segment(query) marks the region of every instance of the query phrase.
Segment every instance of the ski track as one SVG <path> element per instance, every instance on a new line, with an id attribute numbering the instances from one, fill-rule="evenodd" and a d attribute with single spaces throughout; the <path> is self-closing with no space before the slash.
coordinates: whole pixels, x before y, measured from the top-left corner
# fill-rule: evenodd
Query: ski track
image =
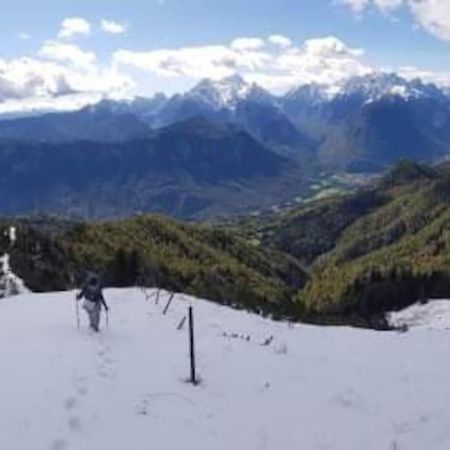
<path id="1" fill-rule="evenodd" d="M 157 306 L 154 297 L 136 289 L 106 290 L 106 298 L 111 307 L 110 326 L 98 334 L 89 332 L 84 311 L 80 311 L 82 322 L 81 330 L 77 330 L 74 309 L 74 292 L 24 295 L 0 302 L 0 353 L 2 360 L 0 375 L 0 450 L 176 450 L 183 448 L 202 450 L 411 450 L 446 450 L 450 449 L 449 360 L 450 335 L 441 330 L 421 329 L 402 334 L 340 328 L 325 328 L 275 322 L 181 295 L 176 296 L 166 316 L 162 315 L 169 294 L 162 292 Z M 195 307 L 197 356 L 200 385 L 194 387 L 185 381 L 188 375 L 187 323 L 180 331 L 176 329 L 191 302 Z M 447 317 L 450 325 L 450 308 L 439 307 L 439 324 Z"/>

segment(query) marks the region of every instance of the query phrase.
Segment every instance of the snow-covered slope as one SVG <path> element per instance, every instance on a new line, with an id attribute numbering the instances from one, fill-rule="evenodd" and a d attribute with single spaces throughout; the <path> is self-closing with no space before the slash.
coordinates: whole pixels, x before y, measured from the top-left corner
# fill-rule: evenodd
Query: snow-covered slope
<path id="1" fill-rule="evenodd" d="M 10 264 L 10 255 L 7 253 L 0 255 L 0 299 L 21 294 L 29 293 L 29 291 L 26 287 L 22 279 L 19 278 L 12 270 Z M 17 232 L 16 227 L 10 227 L 6 230 L 5 234 L 9 242 L 10 247 L 15 245 L 17 238 Z"/>
<path id="2" fill-rule="evenodd" d="M 385 333 L 343 328 L 324 328 L 273 322 L 253 315 L 178 295 L 164 317 L 167 294 L 163 294 L 158 306 L 137 289 L 106 290 L 106 297 L 111 306 L 110 325 L 99 335 L 90 334 L 83 319 L 82 329 L 77 331 L 73 292 L 20 296 L 0 303 L 0 352 L 2 359 L 0 374 L 0 449 L 11 450 L 180 450 L 326 450 L 448 450 L 450 446 L 450 410 L 448 406 L 450 369 L 448 333 L 432 330 L 415 330 L 408 333 Z M 191 301 L 195 308 L 198 369 L 203 382 L 195 387 L 185 382 L 188 375 L 187 330 L 176 330 Z"/>
<path id="3" fill-rule="evenodd" d="M 446 330 L 450 330 L 450 300 L 435 300 L 427 303 L 419 303 L 412 306 L 401 311 L 390 313 L 388 320 L 392 326 L 402 328 L 406 327 L 409 329 L 425 329 Z"/>
<path id="4" fill-rule="evenodd" d="M 9 262 L 10 258 L 9 254 L 5 254 L 0 257 L 0 299 L 29 292 L 24 283 L 17 275 L 12 272 Z"/>

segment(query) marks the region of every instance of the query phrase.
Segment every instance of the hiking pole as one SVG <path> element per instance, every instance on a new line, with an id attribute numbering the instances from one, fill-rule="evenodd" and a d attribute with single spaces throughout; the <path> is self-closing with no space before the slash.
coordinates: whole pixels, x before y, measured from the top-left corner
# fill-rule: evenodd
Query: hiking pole
<path id="1" fill-rule="evenodd" d="M 76 306 L 76 313 L 77 325 L 78 331 L 80 328 L 80 324 L 79 307 L 79 302 L 77 298 L 75 298 Z"/>
<path id="2" fill-rule="evenodd" d="M 108 309 L 105 310 L 106 314 L 106 325 L 108 329 L 109 327 L 109 313 Z"/>

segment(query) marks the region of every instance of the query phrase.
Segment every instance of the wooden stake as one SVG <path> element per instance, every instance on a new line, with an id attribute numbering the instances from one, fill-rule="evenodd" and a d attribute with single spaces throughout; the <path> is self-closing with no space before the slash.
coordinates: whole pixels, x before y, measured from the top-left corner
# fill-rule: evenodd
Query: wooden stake
<path id="1" fill-rule="evenodd" d="M 195 352 L 194 331 L 194 327 L 193 310 L 192 306 L 189 306 L 189 333 L 190 355 L 190 382 L 195 385 L 197 384 L 196 374 L 195 359 Z"/>
<path id="2" fill-rule="evenodd" d="M 173 293 L 172 292 L 167 303 L 163 311 L 163 315 L 166 315 L 167 312 L 173 299 L 175 294 Z"/>
<path id="3" fill-rule="evenodd" d="M 186 316 L 183 316 L 183 317 L 177 327 L 177 330 L 181 330 L 183 327 L 186 321 Z"/>

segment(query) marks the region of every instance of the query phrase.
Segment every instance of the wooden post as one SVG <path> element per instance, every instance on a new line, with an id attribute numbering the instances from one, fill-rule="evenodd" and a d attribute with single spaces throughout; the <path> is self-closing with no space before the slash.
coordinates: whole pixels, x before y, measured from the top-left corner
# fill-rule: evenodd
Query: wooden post
<path id="1" fill-rule="evenodd" d="M 166 315 L 167 312 L 173 299 L 175 295 L 176 294 L 172 293 L 171 294 L 167 303 L 163 311 L 163 315 Z"/>
<path id="2" fill-rule="evenodd" d="M 190 354 L 190 382 L 195 385 L 197 384 L 196 375 L 195 358 L 195 354 L 194 331 L 194 327 L 193 310 L 192 306 L 189 306 L 189 332 Z"/>
<path id="3" fill-rule="evenodd" d="M 183 317 L 177 327 L 177 330 L 181 330 L 183 327 L 186 321 L 186 316 L 183 316 Z"/>

